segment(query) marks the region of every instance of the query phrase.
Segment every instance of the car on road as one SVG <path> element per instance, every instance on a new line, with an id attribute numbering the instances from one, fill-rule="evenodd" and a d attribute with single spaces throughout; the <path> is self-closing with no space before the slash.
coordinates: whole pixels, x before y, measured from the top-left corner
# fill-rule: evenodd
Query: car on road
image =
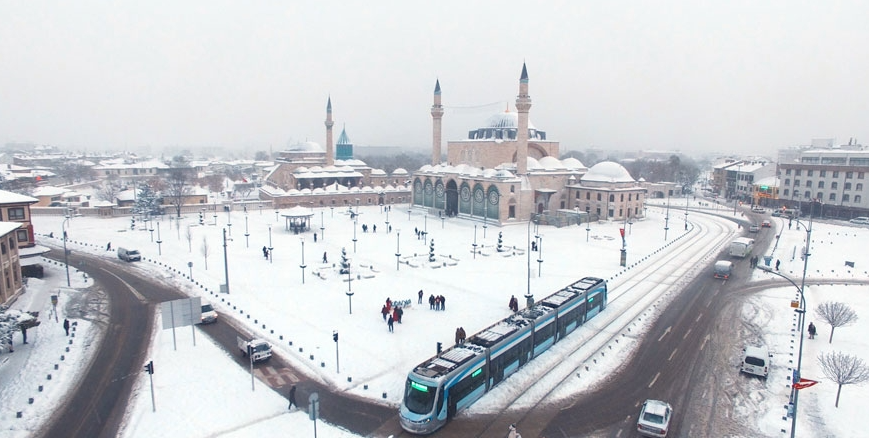
<path id="1" fill-rule="evenodd" d="M 639 416 L 637 424 L 637 429 L 638 433 L 644 436 L 662 438 L 666 437 L 668 432 L 672 413 L 672 408 L 670 404 L 663 401 L 648 399 L 643 404 Z"/>
<path id="2" fill-rule="evenodd" d="M 869 217 L 858 217 L 851 219 L 849 222 L 853 224 L 864 225 L 869 225 Z"/>
<path id="3" fill-rule="evenodd" d="M 769 220 L 763 220 L 761 224 L 761 227 L 766 228 L 771 228 L 771 221 Z"/>
<path id="4" fill-rule="evenodd" d="M 771 216 L 776 217 L 780 217 L 784 214 L 779 210 L 776 210 L 771 213 Z"/>
<path id="5" fill-rule="evenodd" d="M 749 232 L 754 233 L 755 233 L 759 232 L 759 228 L 758 225 L 754 224 L 752 224 L 749 228 Z"/>

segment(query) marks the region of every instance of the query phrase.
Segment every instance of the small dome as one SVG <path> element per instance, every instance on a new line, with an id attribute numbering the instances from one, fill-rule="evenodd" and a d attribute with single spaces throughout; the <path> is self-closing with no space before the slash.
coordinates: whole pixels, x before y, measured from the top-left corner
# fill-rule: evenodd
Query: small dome
<path id="1" fill-rule="evenodd" d="M 528 170 L 544 170 L 544 168 L 537 159 L 536 159 L 532 157 L 527 157 L 526 161 Z"/>
<path id="2" fill-rule="evenodd" d="M 409 173 L 403 168 L 397 168 L 391 173 L 394 175 L 406 175 Z"/>
<path id="3" fill-rule="evenodd" d="M 485 128 L 518 128 L 518 113 L 506 111 L 504 112 L 496 113 L 487 119 Z M 536 129 L 529 119 L 528 125 L 528 129 Z"/>
<path id="4" fill-rule="evenodd" d="M 569 157 L 561 161 L 562 163 L 567 169 L 583 169 L 586 167 L 577 159 L 572 157 Z"/>
<path id="5" fill-rule="evenodd" d="M 300 166 L 293 171 L 293 173 L 297 173 L 297 174 L 309 172 L 309 170 L 308 168 L 304 166 Z"/>
<path id="6" fill-rule="evenodd" d="M 294 145 L 288 147 L 287 151 L 298 152 L 324 152 L 323 148 L 317 143 L 312 141 L 306 142 Z"/>
<path id="7" fill-rule="evenodd" d="M 613 182 L 636 182 L 622 165 L 614 162 L 606 161 L 595 165 L 582 177 L 582 181 Z"/>
<path id="8" fill-rule="evenodd" d="M 372 169 L 371 171 L 371 175 L 378 175 L 378 176 L 382 175 L 386 175 L 385 171 L 381 169 Z"/>
<path id="9" fill-rule="evenodd" d="M 540 165 L 544 167 L 544 168 L 548 170 L 562 169 L 566 168 L 562 165 L 561 161 L 554 157 L 550 156 L 545 156 L 547 157 L 542 157 L 539 161 Z"/>

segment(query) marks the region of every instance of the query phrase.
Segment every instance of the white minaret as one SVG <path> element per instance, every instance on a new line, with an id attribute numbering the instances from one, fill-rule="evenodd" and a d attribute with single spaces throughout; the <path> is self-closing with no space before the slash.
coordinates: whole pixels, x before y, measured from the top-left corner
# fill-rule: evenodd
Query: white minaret
<path id="1" fill-rule="evenodd" d="M 523 65 L 520 80 L 519 93 L 516 99 L 516 106 L 518 114 L 517 151 L 516 157 L 517 174 L 523 175 L 527 173 L 528 141 L 528 128 L 529 112 L 531 105 L 531 99 L 528 93 L 528 76 L 525 63 L 523 61 Z"/>
<path id="2" fill-rule="evenodd" d="M 334 166 L 334 156 L 335 158 L 333 143 L 333 136 L 332 129 L 334 125 L 334 122 L 332 118 L 332 112 L 331 97 L 329 96 L 327 103 L 327 108 L 326 110 L 327 114 L 325 124 L 327 130 L 326 137 L 326 166 Z"/>
<path id="3" fill-rule="evenodd" d="M 433 99 L 433 104 L 431 108 L 431 113 L 433 121 L 433 139 L 432 160 L 431 164 L 434 166 L 440 163 L 441 157 L 442 129 L 442 118 L 444 113 L 444 109 L 441 103 L 441 91 L 439 83 L 439 80 L 436 80 Z"/>

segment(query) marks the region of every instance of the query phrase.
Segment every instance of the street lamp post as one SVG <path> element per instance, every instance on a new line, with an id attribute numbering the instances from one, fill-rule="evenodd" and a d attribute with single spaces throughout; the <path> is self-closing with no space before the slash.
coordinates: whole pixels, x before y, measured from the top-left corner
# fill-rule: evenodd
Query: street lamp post
<path id="1" fill-rule="evenodd" d="M 665 221 L 665 225 L 664 229 L 665 233 L 665 241 L 667 241 L 667 236 L 669 228 L 668 224 L 669 220 L 669 216 L 670 198 L 668 197 L 666 212 Z"/>
<path id="2" fill-rule="evenodd" d="M 69 271 L 68 260 L 67 237 L 67 233 L 66 226 L 70 219 L 70 216 L 66 216 L 64 221 L 62 223 L 62 231 L 64 251 L 64 258 L 66 273 L 67 283 L 68 287 L 71 287 Z"/>
<path id="3" fill-rule="evenodd" d="M 589 241 L 590 229 L 590 214 L 588 214 L 587 217 L 587 229 L 586 227 L 587 235 L 587 242 Z"/>
<path id="4" fill-rule="evenodd" d="M 248 219 L 248 215 L 249 214 L 245 213 L 245 230 L 246 244 L 246 248 L 249 248 L 249 238 Z"/>
<path id="5" fill-rule="evenodd" d="M 161 223 L 157 222 L 157 238 L 156 242 L 158 245 L 158 255 L 162 255 L 161 244 L 162 243 L 160 229 L 160 224 Z"/>
<path id="6" fill-rule="evenodd" d="M 154 242 L 153 233 L 154 235 L 153 221 L 150 217 L 148 220 L 149 222 L 148 227 L 150 234 L 150 239 L 152 243 Z"/>
<path id="7" fill-rule="evenodd" d="M 217 226 L 217 212 L 216 209 L 213 215 L 214 224 L 213 225 Z"/>
<path id="8" fill-rule="evenodd" d="M 227 241 L 227 233 L 226 229 L 223 229 L 223 247 L 224 251 L 225 273 L 225 291 L 228 295 L 230 293 L 228 264 Z"/>
<path id="9" fill-rule="evenodd" d="M 483 228 L 484 240 L 486 237 L 487 226 L 488 206 L 488 200 L 484 199 L 485 204 L 484 215 L 484 221 Z"/>
<path id="10" fill-rule="evenodd" d="M 344 293 L 348 296 L 349 312 L 352 316 L 352 297 L 354 293 L 352 290 L 351 285 L 352 281 L 351 272 L 349 268 L 347 269 L 348 279 L 348 290 Z"/>
<path id="11" fill-rule="evenodd" d="M 475 260 L 477 249 L 476 251 L 477 245 L 476 240 L 477 226 L 478 225 L 474 224 L 474 241 L 472 245 L 473 251 L 473 257 Z"/>
<path id="12" fill-rule="evenodd" d="M 323 238 L 324 240 L 324 232 L 325 228 L 324 225 L 324 221 L 323 217 L 324 215 L 324 211 L 321 210 L 321 225 L 320 229 L 321 231 L 320 236 L 321 242 Z"/>
<path id="13" fill-rule="evenodd" d="M 354 219 L 354 233 L 352 241 L 353 241 L 354 247 L 354 255 L 356 252 L 356 244 L 357 240 L 356 236 L 357 220 Z"/>
<path id="14" fill-rule="evenodd" d="M 268 227 L 269 236 L 268 257 L 271 264 L 273 259 L 272 253 L 273 255 L 272 236 L 272 228 L 270 223 Z"/>
<path id="15" fill-rule="evenodd" d="M 387 227 L 387 233 L 391 232 L 390 231 L 389 222 L 389 209 L 387 205 L 386 210 L 386 219 L 385 223 Z"/>
<path id="16" fill-rule="evenodd" d="M 231 230 L 232 230 L 231 225 L 232 227 L 231 220 L 231 205 L 227 207 L 227 219 L 228 235 L 232 237 Z"/>
<path id="17" fill-rule="evenodd" d="M 531 273 L 530 268 L 531 236 L 531 224 L 533 221 L 533 215 L 529 220 L 527 228 L 526 254 L 527 282 L 527 287 L 525 296 L 526 300 L 526 306 L 530 308 L 533 304 L 533 296 L 530 289 L 530 285 Z"/>
<path id="18" fill-rule="evenodd" d="M 538 233 L 537 237 L 538 241 L 537 240 L 537 244 L 538 260 L 537 258 L 538 266 L 538 277 L 542 276 L 542 261 L 543 263 L 542 254 L 542 243 L 543 235 Z"/>
<path id="19" fill-rule="evenodd" d="M 397 228 L 396 231 L 397 236 L 396 247 L 396 268 L 397 272 L 399 270 L 400 260 L 400 229 Z"/>
<path id="20" fill-rule="evenodd" d="M 302 284 L 305 284 L 305 269 L 306 267 L 304 259 L 305 254 L 304 247 L 304 237 L 300 237 L 301 247 L 301 262 L 300 267 L 302 271 Z"/>
<path id="21" fill-rule="evenodd" d="M 689 201 L 688 194 L 686 191 L 686 203 L 684 215 L 685 215 L 685 222 L 684 226 L 686 231 L 688 230 L 688 213 Z"/>

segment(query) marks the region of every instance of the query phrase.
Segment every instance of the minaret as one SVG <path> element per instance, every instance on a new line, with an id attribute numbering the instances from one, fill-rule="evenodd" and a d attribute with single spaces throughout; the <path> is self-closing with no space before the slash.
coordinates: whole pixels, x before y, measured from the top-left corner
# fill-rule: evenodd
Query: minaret
<path id="1" fill-rule="evenodd" d="M 326 137 L 326 166 L 334 166 L 334 158 L 335 156 L 333 146 L 333 137 L 332 130 L 334 123 L 332 116 L 332 111 L 331 96 L 329 96 L 326 110 L 327 114 L 325 124 L 327 130 Z"/>
<path id="2" fill-rule="evenodd" d="M 441 103 L 441 91 L 439 83 L 439 80 L 436 80 L 433 99 L 433 104 L 431 108 L 431 113 L 433 120 L 433 136 L 432 165 L 436 165 L 440 163 L 441 159 L 442 126 L 442 118 L 444 113 L 444 109 Z"/>
<path id="3" fill-rule="evenodd" d="M 518 114 L 517 141 L 517 174 L 522 175 L 527 174 L 528 140 L 529 111 L 532 105 L 530 97 L 528 93 L 528 76 L 525 63 L 523 61 L 523 65 L 520 80 L 519 93 L 516 99 L 516 106 Z"/>

